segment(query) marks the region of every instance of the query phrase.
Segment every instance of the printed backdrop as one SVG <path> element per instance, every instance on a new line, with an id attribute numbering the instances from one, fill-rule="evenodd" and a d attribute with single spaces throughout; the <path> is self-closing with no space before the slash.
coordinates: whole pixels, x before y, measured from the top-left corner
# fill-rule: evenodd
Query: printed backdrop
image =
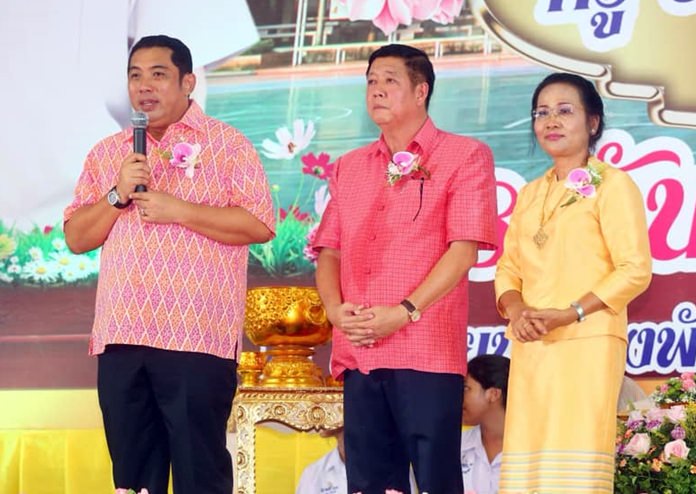
<path id="1" fill-rule="evenodd" d="M 66 248 L 61 229 L 62 209 L 68 204 L 86 152 L 99 139 L 128 124 L 129 110 L 125 87 L 127 41 L 149 33 L 166 32 L 184 39 L 192 48 L 200 85 L 196 95 L 209 114 L 241 129 L 258 148 L 271 183 L 279 221 L 277 238 L 269 245 L 252 247 L 249 284 L 311 284 L 315 264 L 306 248 L 328 200 L 326 180 L 336 157 L 379 136 L 364 108 L 364 62 L 331 71 L 305 64 L 301 70 L 229 76 L 206 69 L 253 44 L 258 38 L 254 21 L 244 0 L 214 1 L 192 12 L 184 0 L 166 2 L 167 9 L 155 9 L 156 2 L 130 2 L 128 7 L 93 5 L 85 0 L 10 2 L 0 20 L 0 50 L 4 61 L 0 83 L 6 106 L 0 144 L 0 388 L 85 387 L 95 386 L 94 360 L 86 356 L 100 252 L 74 256 Z M 631 173 L 644 195 L 654 262 L 652 287 L 630 306 L 628 372 L 634 375 L 667 374 L 696 368 L 696 98 L 693 88 L 696 66 L 690 58 L 696 37 L 696 0 L 518 0 L 513 8 L 504 0 L 475 0 L 466 5 L 489 34 L 505 47 L 504 52 L 486 57 L 445 57 L 436 59 L 437 78 L 430 114 L 441 128 L 481 139 L 492 147 L 497 162 L 498 210 L 501 241 L 519 189 L 550 166 L 545 156 L 531 145 L 529 103 L 534 86 L 551 70 L 572 71 L 595 79 L 606 98 L 608 130 L 597 148 L 600 158 Z M 508 351 L 503 322 L 495 312 L 492 283 L 495 262 L 501 252 L 483 254 L 472 272 L 470 354 Z M 463 2 L 443 2 L 460 7 L 458 11 L 391 13 L 387 1 L 377 10 L 363 6 L 370 3 L 346 0 L 333 6 L 346 23 L 368 18 L 387 35 L 400 26 L 432 18 L 444 25 L 455 21 Z"/>

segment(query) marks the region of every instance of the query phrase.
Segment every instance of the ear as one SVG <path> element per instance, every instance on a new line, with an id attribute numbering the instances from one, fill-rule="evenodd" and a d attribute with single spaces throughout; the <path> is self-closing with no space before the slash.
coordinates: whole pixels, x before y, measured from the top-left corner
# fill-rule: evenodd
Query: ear
<path id="1" fill-rule="evenodd" d="M 418 104 L 424 106 L 429 92 L 429 86 L 427 82 L 422 82 L 416 85 L 416 97 Z"/>
<path id="2" fill-rule="evenodd" d="M 182 87 L 185 93 L 190 96 L 194 90 L 196 85 L 196 77 L 193 73 L 185 74 L 182 80 Z"/>
<path id="3" fill-rule="evenodd" d="M 600 120 L 600 117 L 596 115 L 593 115 L 588 118 L 588 130 L 591 136 L 595 135 L 596 132 L 598 128 Z"/>
<path id="4" fill-rule="evenodd" d="M 495 403 L 496 401 L 500 401 L 502 398 L 502 390 L 498 388 L 493 387 L 486 389 L 486 395 L 489 402 L 490 403 Z"/>

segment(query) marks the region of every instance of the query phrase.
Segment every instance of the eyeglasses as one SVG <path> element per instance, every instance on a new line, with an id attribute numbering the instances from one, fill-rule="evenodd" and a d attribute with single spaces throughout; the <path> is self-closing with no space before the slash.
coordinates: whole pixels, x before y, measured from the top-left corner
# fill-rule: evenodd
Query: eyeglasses
<path id="1" fill-rule="evenodd" d="M 531 115 L 534 120 L 544 121 L 553 115 L 555 117 L 561 119 L 566 119 L 572 116 L 576 111 L 575 107 L 569 103 L 559 104 L 556 108 L 542 107 L 532 110 Z"/>

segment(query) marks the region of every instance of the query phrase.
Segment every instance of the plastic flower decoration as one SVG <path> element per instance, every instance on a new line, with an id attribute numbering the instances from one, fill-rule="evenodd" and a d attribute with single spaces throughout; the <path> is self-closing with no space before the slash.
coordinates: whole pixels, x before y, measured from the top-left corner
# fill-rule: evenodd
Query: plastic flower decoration
<path id="1" fill-rule="evenodd" d="M 406 151 L 402 151 L 394 154 L 391 161 L 387 164 L 387 182 L 392 186 L 401 179 L 412 174 L 412 178 L 430 178 L 430 172 L 420 165 L 420 156 Z"/>
<path id="2" fill-rule="evenodd" d="M 265 156 L 272 159 L 284 159 L 288 160 L 292 159 L 309 145 L 316 132 L 313 121 L 308 121 L 306 127 L 304 120 L 298 119 L 293 122 L 293 131 L 292 135 L 287 127 L 278 128 L 275 134 L 278 142 L 271 141 L 269 138 L 262 141 L 262 151 Z"/>
<path id="3" fill-rule="evenodd" d="M 597 187 L 602 183 L 602 173 L 607 165 L 593 157 L 589 157 L 586 167 L 573 168 L 568 175 L 565 183 L 565 187 L 571 190 L 573 194 L 561 207 L 567 206 L 583 198 L 590 198 L 595 196 Z"/>
<path id="4" fill-rule="evenodd" d="M 616 447 L 615 493 L 622 494 L 651 493 L 696 493 L 696 451 L 694 447 L 696 440 L 696 404 L 691 403 L 686 406 L 681 405 L 666 409 L 653 408 L 646 411 L 633 410 L 625 421 L 620 423 L 617 430 Z"/>
<path id="5" fill-rule="evenodd" d="M 191 144 L 184 142 L 179 142 L 173 148 L 171 154 L 170 164 L 176 167 L 183 168 L 185 169 L 185 175 L 192 180 L 194 174 L 194 170 L 199 167 L 201 147 L 200 144 Z"/>
<path id="6" fill-rule="evenodd" d="M 656 405 L 667 405 L 679 403 L 696 402 L 696 381 L 694 380 L 695 374 L 692 372 L 685 372 L 678 377 L 674 377 L 669 379 L 664 383 L 658 386 L 655 391 L 651 394 L 651 398 Z"/>

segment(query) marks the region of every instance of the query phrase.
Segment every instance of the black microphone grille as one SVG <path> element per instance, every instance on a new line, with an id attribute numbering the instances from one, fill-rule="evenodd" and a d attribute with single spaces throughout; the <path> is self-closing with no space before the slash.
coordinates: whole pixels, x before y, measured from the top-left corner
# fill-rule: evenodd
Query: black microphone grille
<path id="1" fill-rule="evenodd" d="M 131 123 L 134 128 L 147 128 L 148 122 L 148 116 L 145 112 L 139 111 L 133 111 L 131 118 Z"/>

